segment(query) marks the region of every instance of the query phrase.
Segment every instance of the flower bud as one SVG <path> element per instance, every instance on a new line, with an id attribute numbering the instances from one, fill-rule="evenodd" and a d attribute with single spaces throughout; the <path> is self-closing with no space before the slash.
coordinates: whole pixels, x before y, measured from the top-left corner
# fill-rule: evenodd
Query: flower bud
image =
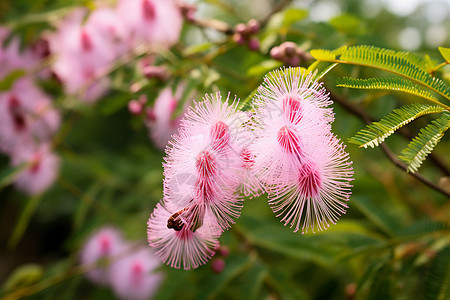
<path id="1" fill-rule="evenodd" d="M 296 52 L 297 46 L 295 43 L 288 41 L 289 42 L 284 42 L 284 43 L 280 45 L 280 47 L 288 57 L 292 57 L 296 55 Z"/>
<path id="2" fill-rule="evenodd" d="M 254 19 L 250 19 L 247 24 L 247 28 L 248 32 L 253 34 L 258 32 L 260 28 L 260 25 L 258 21 Z"/>
<path id="3" fill-rule="evenodd" d="M 229 248 L 226 246 L 220 246 L 219 251 L 220 256 L 224 257 L 225 258 L 226 256 L 227 258 L 230 252 Z"/>
<path id="4" fill-rule="evenodd" d="M 214 273 L 218 274 L 222 272 L 225 267 L 225 261 L 223 259 L 219 258 L 215 259 L 211 262 L 211 267 Z"/>
<path id="5" fill-rule="evenodd" d="M 242 34 L 240 35 L 244 35 L 248 34 L 247 28 L 245 24 L 241 23 L 240 23 L 235 26 L 235 33 Z"/>
<path id="6" fill-rule="evenodd" d="M 128 104 L 128 109 L 131 114 L 136 116 L 141 114 L 143 111 L 143 106 L 141 102 L 137 100 L 130 100 Z"/>
<path id="7" fill-rule="evenodd" d="M 283 57 L 283 52 L 282 52 L 280 47 L 279 46 L 275 46 L 277 47 L 273 47 L 270 51 L 270 54 L 271 58 L 278 60 L 281 60 Z"/>
<path id="8" fill-rule="evenodd" d="M 245 39 L 242 34 L 238 33 L 234 33 L 233 35 L 233 39 L 237 44 L 241 45 L 245 44 Z"/>
<path id="9" fill-rule="evenodd" d="M 259 49 L 260 43 L 259 45 L 259 40 L 256 38 L 250 38 L 247 43 L 248 48 L 253 51 L 258 51 Z"/>

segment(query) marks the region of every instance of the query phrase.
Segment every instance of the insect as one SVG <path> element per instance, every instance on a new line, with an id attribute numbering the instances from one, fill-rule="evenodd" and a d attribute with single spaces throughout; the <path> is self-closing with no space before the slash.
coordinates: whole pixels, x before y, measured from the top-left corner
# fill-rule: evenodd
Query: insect
<path id="1" fill-rule="evenodd" d="M 172 229 L 173 229 L 176 231 L 181 231 L 183 228 L 184 224 L 180 217 L 180 215 L 183 211 L 184 210 L 179 210 L 181 211 L 176 212 L 172 215 L 169 218 L 167 222 L 167 228 Z"/>

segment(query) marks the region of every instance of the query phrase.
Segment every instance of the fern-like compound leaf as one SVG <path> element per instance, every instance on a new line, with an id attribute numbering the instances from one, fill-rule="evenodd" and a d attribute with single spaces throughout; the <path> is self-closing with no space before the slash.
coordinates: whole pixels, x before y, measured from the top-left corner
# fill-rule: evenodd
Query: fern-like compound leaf
<path id="1" fill-rule="evenodd" d="M 440 106 L 435 106 L 419 103 L 415 103 L 394 110 L 384 118 L 377 122 L 367 125 L 365 129 L 361 130 L 353 137 L 348 141 L 365 148 L 377 146 L 398 129 L 423 115 L 434 113 L 439 113 L 444 111 L 444 108 Z"/>
<path id="2" fill-rule="evenodd" d="M 313 58 L 319 61 L 328 61 L 336 59 L 336 55 L 333 51 L 324 49 L 315 49 L 310 51 L 311 56 L 313 56 Z"/>
<path id="3" fill-rule="evenodd" d="M 403 92 L 430 100 L 434 102 L 439 102 L 439 100 L 434 97 L 431 92 L 416 84 L 408 80 L 401 78 L 376 78 L 362 79 L 345 77 L 343 78 L 338 78 L 337 86 L 341 87 L 345 87 L 359 89 L 366 89 L 385 90 L 398 91 Z"/>
<path id="4" fill-rule="evenodd" d="M 430 88 L 450 100 L 450 88 L 443 81 L 436 77 L 431 76 L 428 72 L 433 64 L 429 59 L 407 52 L 401 52 L 370 46 L 353 46 L 344 51 L 340 57 L 339 61 L 346 63 L 352 63 L 376 68 L 397 74 L 420 83 Z"/>
<path id="5" fill-rule="evenodd" d="M 428 155 L 434 148 L 438 143 L 444 135 L 446 130 L 450 129 L 450 113 L 445 112 L 441 117 L 435 120 L 422 129 L 419 133 L 408 145 L 402 152 L 402 155 L 398 157 L 408 164 L 407 171 L 413 173 L 418 170 L 421 165 Z"/>

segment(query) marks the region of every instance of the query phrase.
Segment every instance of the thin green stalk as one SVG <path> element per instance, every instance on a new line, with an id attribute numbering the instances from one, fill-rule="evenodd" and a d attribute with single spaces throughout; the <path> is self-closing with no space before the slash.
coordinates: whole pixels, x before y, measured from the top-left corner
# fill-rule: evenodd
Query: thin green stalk
<path id="1" fill-rule="evenodd" d="M 22 237 L 28 226 L 30 220 L 35 211 L 39 204 L 43 194 L 39 194 L 31 197 L 29 199 L 16 225 L 8 243 L 9 249 L 14 249 L 20 241 Z"/>

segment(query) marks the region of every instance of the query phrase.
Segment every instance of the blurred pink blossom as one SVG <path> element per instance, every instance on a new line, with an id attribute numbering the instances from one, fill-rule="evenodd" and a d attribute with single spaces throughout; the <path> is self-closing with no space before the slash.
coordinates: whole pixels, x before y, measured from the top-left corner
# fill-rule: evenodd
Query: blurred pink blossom
<path id="1" fill-rule="evenodd" d="M 119 39 L 121 32 L 118 25 L 113 26 L 112 12 L 102 11 L 92 14 L 92 19 L 83 25 L 83 19 L 87 13 L 84 10 L 78 9 L 56 24 L 57 31 L 50 33 L 46 37 L 49 43 L 50 51 L 54 57 L 54 61 L 52 65 L 52 70 L 62 82 L 67 93 L 80 96 L 81 99 L 87 102 L 93 102 L 99 99 L 107 90 L 109 86 L 109 79 L 106 75 L 114 62 L 122 51 L 121 47 L 124 47 L 115 38 Z M 108 34 L 105 32 L 110 32 L 116 35 Z"/>
<path id="2" fill-rule="evenodd" d="M 164 88 L 159 94 L 155 101 L 153 108 L 148 108 L 147 113 L 146 124 L 149 130 L 149 136 L 157 148 L 163 150 L 167 145 L 173 134 L 175 134 L 180 124 L 181 116 L 175 116 L 175 111 L 181 99 L 185 86 L 184 84 L 180 84 L 177 88 L 175 95 L 170 87 Z M 186 101 L 183 107 L 187 107 L 190 101 Z"/>
<path id="3" fill-rule="evenodd" d="M 38 56 L 28 49 L 21 51 L 20 39 L 16 37 L 12 37 L 10 41 L 6 42 L 6 39 L 10 36 L 10 31 L 5 28 L 0 26 L 0 80 L 7 76 L 11 72 L 15 70 L 22 70 L 27 71 L 37 66 L 39 62 Z"/>
<path id="4" fill-rule="evenodd" d="M 141 248 L 134 252 L 119 260 L 112 265 L 110 270 L 111 282 L 112 287 L 115 292 L 121 299 L 138 300 L 142 300 L 151 298 L 157 290 L 163 278 L 162 274 L 160 272 L 156 272 L 156 269 L 160 267 L 161 263 L 150 248 L 146 247 L 147 248 Z"/>
<path id="5" fill-rule="evenodd" d="M 179 38 L 182 26 L 183 19 L 179 8 L 176 4 L 174 0 L 118 0 L 117 11 L 123 23 L 126 27 L 131 37 L 135 39 L 135 45 L 142 43 L 169 47 L 175 44 Z"/>
<path id="6" fill-rule="evenodd" d="M 59 157 L 52 153 L 49 144 L 41 144 L 41 145 L 30 147 L 23 147 L 16 149 L 12 155 L 12 165 L 17 167 L 23 165 L 23 168 L 14 182 L 15 186 L 27 194 L 32 195 L 41 193 L 50 187 L 56 179 L 58 174 L 60 161 Z"/>
<path id="7" fill-rule="evenodd" d="M 27 147 L 36 142 L 43 142 L 48 141 L 59 128 L 61 120 L 60 112 L 53 108 L 50 98 L 37 88 L 31 80 L 27 77 L 16 80 L 10 90 L 6 92 L 0 93 L 0 150 L 6 153 L 11 153 L 19 148 Z"/>
<path id="8" fill-rule="evenodd" d="M 105 285 L 110 284 L 111 265 L 114 261 L 106 261 L 126 250 L 128 246 L 123 239 L 119 230 L 113 227 L 103 227 L 92 234 L 86 242 L 82 249 L 80 257 L 81 263 L 87 265 L 94 264 L 98 264 L 97 268 L 85 274 L 89 279 L 98 284 Z M 105 260 L 104 265 L 100 265 L 102 260 Z"/>

